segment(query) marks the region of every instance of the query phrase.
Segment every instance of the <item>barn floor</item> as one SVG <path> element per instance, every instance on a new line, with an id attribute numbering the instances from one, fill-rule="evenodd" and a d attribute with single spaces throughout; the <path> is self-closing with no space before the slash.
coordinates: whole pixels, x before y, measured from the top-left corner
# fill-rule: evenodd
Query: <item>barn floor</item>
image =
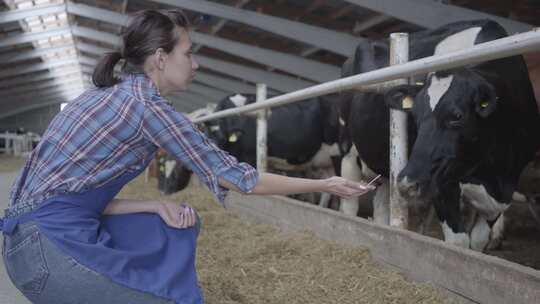
<path id="1" fill-rule="evenodd" d="M 494 255 L 517 263 L 537 269 L 540 269 L 540 228 L 533 218 L 526 204 L 521 202 L 513 202 L 506 214 L 506 228 L 505 237 L 500 248 L 488 252 L 488 254 Z"/>
<path id="2" fill-rule="evenodd" d="M 454 299 L 449 298 L 430 285 L 410 283 L 398 273 L 382 268 L 371 259 L 368 249 L 349 248 L 319 239 L 308 233 L 284 233 L 274 227 L 246 222 L 219 206 L 207 191 L 200 188 L 189 188 L 171 196 L 161 196 L 155 188 L 155 179 L 146 184 L 140 177 L 127 186 L 118 196 L 126 198 L 155 198 L 189 202 L 198 210 L 202 219 L 203 228 L 200 236 L 197 261 L 200 281 L 208 304 L 219 303 L 361 303 L 457 303 Z"/>
<path id="3" fill-rule="evenodd" d="M 9 173 L 17 171 L 24 165 L 25 158 L 7 156 L 4 154 L 0 153 L 0 172 L 4 172 Z"/>

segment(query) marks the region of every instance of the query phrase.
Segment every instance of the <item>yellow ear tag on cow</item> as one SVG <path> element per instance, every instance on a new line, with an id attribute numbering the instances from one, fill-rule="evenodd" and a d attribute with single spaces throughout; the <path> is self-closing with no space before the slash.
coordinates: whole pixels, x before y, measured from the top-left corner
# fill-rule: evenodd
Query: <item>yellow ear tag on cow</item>
<path id="1" fill-rule="evenodd" d="M 484 101 L 480 103 L 480 107 L 483 108 L 484 108 L 488 107 L 489 103 L 490 102 Z"/>
<path id="2" fill-rule="evenodd" d="M 406 96 L 402 101 L 402 109 L 408 109 L 412 108 L 413 104 L 413 98 L 412 100 L 411 96 Z"/>
<path id="3" fill-rule="evenodd" d="M 233 133 L 232 136 L 231 134 L 228 140 L 233 143 L 237 141 L 237 135 Z"/>

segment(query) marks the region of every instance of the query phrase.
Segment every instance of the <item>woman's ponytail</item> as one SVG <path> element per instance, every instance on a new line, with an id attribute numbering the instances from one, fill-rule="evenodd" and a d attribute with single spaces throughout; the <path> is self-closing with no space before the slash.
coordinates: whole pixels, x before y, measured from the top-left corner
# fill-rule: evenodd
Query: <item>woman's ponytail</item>
<path id="1" fill-rule="evenodd" d="M 93 83 L 97 87 L 110 87 L 116 85 L 120 80 L 114 76 L 114 67 L 119 61 L 122 57 L 121 53 L 117 51 L 114 52 L 106 53 L 104 57 L 102 57 L 95 68 L 92 78 Z"/>
<path id="2" fill-rule="evenodd" d="M 169 10 L 146 10 L 138 12 L 132 17 L 129 23 L 122 33 L 122 52 L 113 52 L 107 53 L 99 61 L 93 73 L 92 80 L 95 86 L 100 87 L 110 87 L 120 82 L 120 79 L 114 76 L 114 68 L 121 58 L 125 60 L 128 70 L 123 72 L 143 71 L 145 61 L 147 57 L 155 53 L 157 49 L 161 48 L 167 53 L 171 53 L 180 40 L 180 34 L 176 27 L 185 28 L 189 28 L 189 21 L 182 11 L 177 9 Z"/>

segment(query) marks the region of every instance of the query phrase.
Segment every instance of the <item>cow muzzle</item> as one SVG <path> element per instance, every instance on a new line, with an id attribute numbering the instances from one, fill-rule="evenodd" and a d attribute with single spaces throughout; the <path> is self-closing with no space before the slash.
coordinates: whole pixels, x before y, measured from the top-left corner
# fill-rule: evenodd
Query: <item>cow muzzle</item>
<path id="1" fill-rule="evenodd" d="M 410 180 L 407 176 L 404 177 L 399 179 L 397 183 L 397 186 L 398 190 L 403 197 L 408 198 L 416 198 L 420 197 L 420 183 L 414 180 Z"/>

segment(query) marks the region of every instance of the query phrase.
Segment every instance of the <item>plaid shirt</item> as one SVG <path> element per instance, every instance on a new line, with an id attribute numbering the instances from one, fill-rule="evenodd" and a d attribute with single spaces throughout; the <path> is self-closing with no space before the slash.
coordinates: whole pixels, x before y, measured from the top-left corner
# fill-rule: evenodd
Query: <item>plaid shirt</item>
<path id="1" fill-rule="evenodd" d="M 199 176 L 202 181 L 216 196 L 222 204 L 224 200 L 227 190 L 219 185 L 218 176 L 236 185 L 242 192 L 249 192 L 257 182 L 258 178 L 256 170 L 246 163 L 240 163 L 226 152 L 219 149 L 200 132 L 187 117 L 176 111 L 169 102 L 160 96 L 156 87 L 149 78 L 142 74 L 130 74 L 125 76 L 122 82 L 110 88 L 98 88 L 89 90 L 68 104 L 51 122 L 37 147 L 32 153 L 14 184 L 10 196 L 10 209 L 24 205 L 32 205 L 60 193 L 78 193 L 104 185 L 125 173 L 140 170 L 148 165 L 158 147 L 163 148 Z"/>

